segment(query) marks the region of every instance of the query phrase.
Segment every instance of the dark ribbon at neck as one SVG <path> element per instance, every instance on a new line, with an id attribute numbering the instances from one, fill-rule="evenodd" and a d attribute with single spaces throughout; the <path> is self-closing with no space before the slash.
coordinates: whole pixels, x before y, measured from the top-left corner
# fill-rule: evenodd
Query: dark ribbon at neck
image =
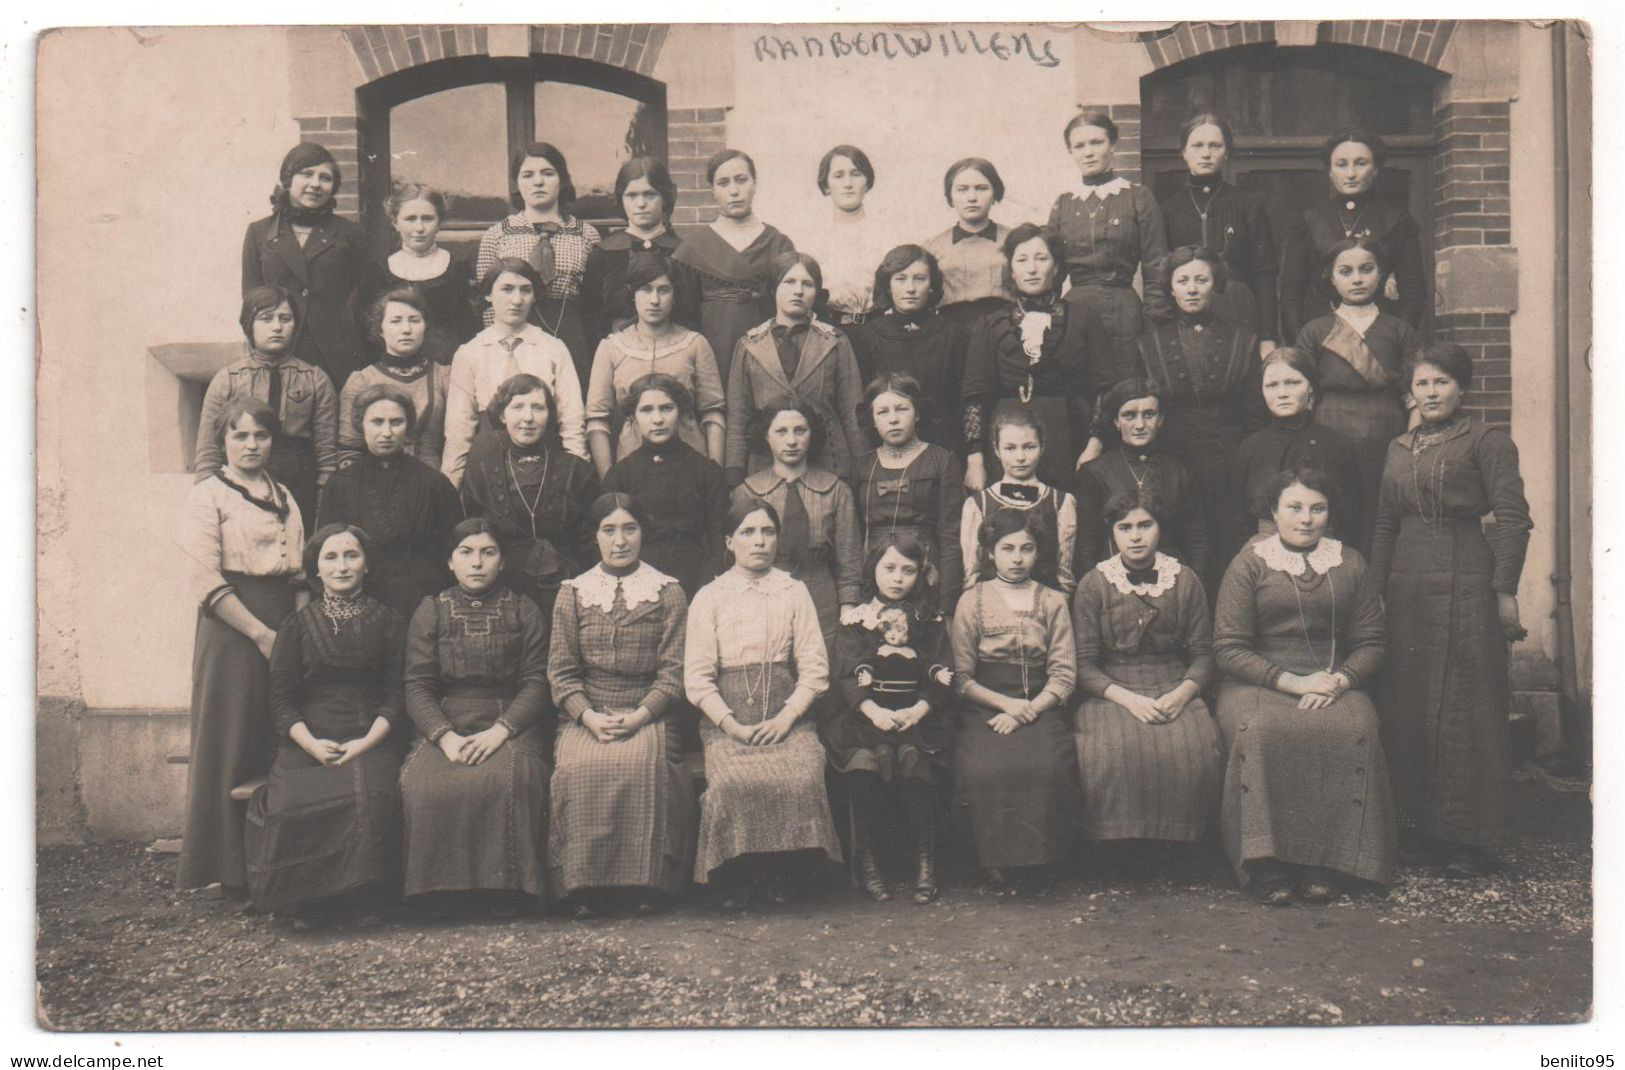
<path id="1" fill-rule="evenodd" d="M 248 502 L 258 508 L 276 515 L 279 520 L 286 521 L 291 511 L 285 499 L 276 492 L 274 480 L 272 484 L 272 500 L 267 500 L 255 496 L 245 487 L 232 480 L 222 471 L 216 475 L 224 484 L 236 492 Z"/>

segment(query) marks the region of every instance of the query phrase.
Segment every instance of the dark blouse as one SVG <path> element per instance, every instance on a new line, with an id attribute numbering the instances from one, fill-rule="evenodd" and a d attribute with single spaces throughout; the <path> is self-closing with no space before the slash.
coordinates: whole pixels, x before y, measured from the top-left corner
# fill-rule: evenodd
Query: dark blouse
<path id="1" fill-rule="evenodd" d="M 1393 392 L 1398 399 L 1404 395 L 1403 369 L 1406 362 L 1421 345 L 1421 337 L 1411 324 L 1397 316 L 1384 313 L 1378 315 L 1363 337 L 1367 349 L 1389 381 L 1379 386 L 1372 384 L 1341 356 L 1326 347 L 1325 343 L 1343 322 L 1333 310 L 1305 324 L 1296 336 L 1294 347 L 1315 357 L 1320 377 L 1320 388 L 1325 391 L 1370 392 Z"/>
<path id="2" fill-rule="evenodd" d="M 911 609 L 908 647 L 916 653 L 915 693 L 906 701 L 858 684 L 856 669 L 861 663 L 879 669 L 877 654 L 884 637 L 875 617 L 867 611 L 888 605 L 876 599 L 843 614 L 843 622 L 836 639 L 836 655 L 830 668 L 835 680 L 834 694 L 819 704 L 820 735 L 836 769 L 847 769 L 856 751 L 883 747 L 916 746 L 938 765 L 946 761 L 952 738 L 952 726 L 947 711 L 952 694 L 934 678 L 941 669 L 952 670 L 952 655 L 943 617 Z M 879 731 L 857 707 L 868 698 L 885 708 L 898 709 L 922 698 L 930 704 L 931 711 L 914 726 L 898 733 Z M 886 682 L 901 683 L 900 678 L 891 678 Z M 876 683 L 884 682 L 878 673 Z"/>
<path id="3" fill-rule="evenodd" d="M 491 721 L 503 723 L 514 737 L 539 723 L 552 708 L 547 678 L 548 620 L 534 601 L 500 585 L 476 597 L 455 586 L 424 602 L 416 610 L 407 629 L 404 672 L 405 709 L 419 733 L 433 743 L 453 727 L 441 707 L 442 699 L 462 693 L 491 693 L 506 702 L 501 714 Z"/>
<path id="4" fill-rule="evenodd" d="M 1073 599 L 1073 621 L 1078 663 L 1078 691 L 1085 696 L 1103 698 L 1108 687 L 1118 682 L 1110 672 L 1113 662 L 1128 658 L 1151 656 L 1177 657 L 1188 664 L 1184 676 L 1205 690 L 1215 678 L 1216 670 L 1212 650 L 1212 629 L 1204 587 L 1191 569 L 1182 567 L 1172 589 L 1159 594 L 1126 594 L 1117 589 L 1100 570 L 1091 568 L 1081 579 Z"/>
<path id="5" fill-rule="evenodd" d="M 589 343 L 595 348 L 597 343 L 614 331 L 631 322 L 635 315 L 633 302 L 625 287 L 626 275 L 633 256 L 655 254 L 669 260 L 683 242 L 670 228 L 647 241 L 621 231 L 606 235 L 589 254 L 582 284 L 582 316 Z M 695 330 L 699 322 L 682 316 L 674 316 L 682 325 Z"/>
<path id="6" fill-rule="evenodd" d="M 937 570 L 935 581 L 943 613 L 955 607 L 964 580 L 959 525 L 963 503 L 963 467 L 958 458 L 938 446 L 930 445 L 904 469 L 884 466 L 877 450 L 871 450 L 857 462 L 853 485 L 864 534 L 864 560 L 872 547 L 893 530 L 914 533 L 927 551 L 927 562 Z"/>
<path id="7" fill-rule="evenodd" d="M 883 374 L 907 374 L 921 383 L 924 403 L 918 416 L 918 435 L 924 440 L 956 454 L 961 448 L 960 394 L 964 377 L 968 334 L 950 319 L 933 312 L 907 316 L 890 312 L 869 317 L 863 324 L 848 333 L 864 384 Z"/>
<path id="8" fill-rule="evenodd" d="M 603 480 L 603 491 L 633 494 L 648 516 L 648 528 L 644 533 L 642 560 L 676 579 L 689 598 L 718 573 L 721 566 L 722 540 L 721 523 L 730 499 L 722 467 L 676 438 L 660 449 L 647 442 L 612 466 Z"/>
<path id="9" fill-rule="evenodd" d="M 1104 200 L 1088 195 L 1090 182 L 1083 182 L 1084 195 L 1068 191 L 1060 195 L 1052 207 L 1048 221 L 1049 227 L 1058 229 L 1066 245 L 1068 274 L 1074 285 L 1106 285 L 1124 287 L 1132 285 L 1135 269 L 1143 267 L 1147 279 L 1153 274 L 1155 265 L 1169 252 L 1162 217 L 1151 190 L 1133 183 L 1106 196 Z M 1106 182 L 1114 181 L 1116 176 L 1107 175 Z"/>
<path id="10" fill-rule="evenodd" d="M 1313 467 L 1327 473 L 1340 493 L 1332 521 L 1333 535 L 1356 548 L 1365 547 L 1367 504 L 1363 502 L 1359 455 L 1353 442 L 1344 434 L 1316 423 L 1310 413 L 1289 420 L 1273 419 L 1271 425 L 1252 433 L 1241 443 L 1235 455 L 1227 500 L 1233 508 L 1225 521 L 1237 546 L 1259 530 L 1257 497 L 1269 480 L 1280 472 L 1297 467 Z"/>
<path id="11" fill-rule="evenodd" d="M 1209 313 L 1196 317 L 1178 316 L 1152 323 L 1139 340 L 1140 373 L 1162 387 L 1166 408 L 1163 444 L 1198 471 L 1205 466 L 1196 459 L 1222 443 L 1237 443 L 1252 428 L 1264 422 L 1256 336 Z M 1224 463 L 1224 458 L 1206 457 L 1205 461 Z"/>
<path id="12" fill-rule="evenodd" d="M 320 595 L 288 617 L 280 626 L 270 663 L 270 712 L 278 734 L 286 739 L 294 725 L 303 721 L 315 736 L 342 742 L 364 736 L 379 715 L 390 721 L 392 732 L 400 730 L 404 719 L 402 681 L 406 617 L 366 594 L 358 617 L 336 621 L 325 615 Z M 320 703 L 310 709 L 309 702 L 326 688 L 363 692 L 361 703 Z"/>
<path id="13" fill-rule="evenodd" d="M 427 336 L 420 352 L 425 359 L 448 366 L 456 349 L 480 330 L 481 322 L 475 306 L 474 281 L 470 264 L 453 254 L 445 271 L 439 276 L 424 280 L 408 280 L 395 275 L 389 266 L 387 258 L 372 264 L 363 288 L 358 314 L 365 322 L 373 302 L 384 293 L 397 288 L 412 288 L 422 296 L 429 308 Z M 369 350 L 376 351 L 374 343 Z"/>
<path id="14" fill-rule="evenodd" d="M 476 435 L 461 489 L 465 514 L 486 518 L 496 527 L 504 548 L 504 574 L 520 593 L 533 597 L 548 613 L 561 580 L 577 574 L 596 556 L 594 538 L 589 528 L 588 508 L 600 493 L 598 479 L 590 463 L 565 451 L 555 440 L 547 441 L 540 451 L 530 453 L 513 448 L 505 431 Z"/>
<path id="15" fill-rule="evenodd" d="M 376 598 L 408 616 L 424 598 L 443 590 L 451 580 L 446 564 L 446 541 L 453 526 L 463 518 L 463 507 L 446 476 L 413 457 L 403 455 L 385 463 L 367 452 L 343 462 L 322 490 L 316 526 L 351 523 L 371 535 L 378 559 L 369 562 L 368 589 Z"/>
<path id="16" fill-rule="evenodd" d="M 356 317 L 358 293 L 368 260 L 365 236 L 357 223 L 335 213 L 315 225 L 301 247 L 290 225 L 279 212 L 250 224 L 245 235 L 242 260 L 242 292 L 257 286 L 276 285 L 290 292 L 297 307 L 299 326 L 295 355 L 324 370 L 338 390 L 353 372 L 368 363 Z"/>
<path id="17" fill-rule="evenodd" d="M 1186 246 L 1202 246 L 1218 254 L 1230 278 L 1243 283 L 1252 291 L 1258 311 L 1258 331 L 1261 339 L 1278 340 L 1278 252 L 1262 196 L 1230 185 L 1217 176 L 1191 177 L 1169 199 L 1159 203 L 1170 249 Z M 1151 307 L 1172 309 L 1159 279 L 1155 283 L 1158 300 L 1147 299 Z"/>
<path id="18" fill-rule="evenodd" d="M 1162 521 L 1161 550 L 1200 575 L 1210 566 L 1211 543 L 1199 494 L 1191 470 L 1171 452 L 1154 444 L 1148 450 L 1130 451 L 1119 443 L 1081 467 L 1074 484 L 1078 523 L 1074 569 L 1080 577 L 1086 575 L 1096 564 L 1116 553 L 1105 519 L 1105 503 L 1115 494 L 1137 490 L 1136 474 L 1161 502 L 1167 516 Z"/>
<path id="19" fill-rule="evenodd" d="M 1282 338 L 1293 338 L 1306 323 L 1335 309 L 1338 299 L 1324 275 L 1325 258 L 1331 247 L 1345 238 L 1362 236 L 1376 239 L 1388 252 L 1393 266 L 1392 281 L 1398 292 L 1397 300 L 1378 297 L 1382 310 L 1399 316 L 1414 327 L 1419 326 L 1430 299 L 1431 280 L 1427 278 L 1418 225 L 1406 209 L 1369 192 L 1360 198 L 1334 197 L 1310 207 L 1297 218 L 1286 242 L 1280 279 Z"/>

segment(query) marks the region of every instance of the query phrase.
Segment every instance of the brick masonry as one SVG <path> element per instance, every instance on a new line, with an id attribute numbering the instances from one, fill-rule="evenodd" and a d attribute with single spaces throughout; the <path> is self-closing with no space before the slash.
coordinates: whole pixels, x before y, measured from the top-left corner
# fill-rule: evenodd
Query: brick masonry
<path id="1" fill-rule="evenodd" d="M 672 220 L 676 227 L 691 226 L 710 222 L 719 214 L 707 180 L 706 167 L 709 157 L 726 147 L 726 107 L 675 109 L 668 112 L 668 165 L 678 192 L 678 204 Z"/>
<path id="2" fill-rule="evenodd" d="M 332 152 L 340 167 L 340 183 L 336 206 L 337 213 L 356 219 L 359 211 L 358 129 L 356 115 L 347 115 L 298 118 L 302 142 L 319 143 Z"/>
<path id="3" fill-rule="evenodd" d="M 1434 67 L 1439 65 L 1457 23 L 1450 20 L 1346 20 L 1321 22 L 1316 26 L 1315 41 L 1344 44 L 1383 50 Z M 1223 22 L 1181 22 L 1169 29 L 1146 33 L 1140 38 L 1155 69 L 1159 69 L 1220 49 L 1277 40 L 1277 24 L 1269 21 L 1227 21 Z"/>

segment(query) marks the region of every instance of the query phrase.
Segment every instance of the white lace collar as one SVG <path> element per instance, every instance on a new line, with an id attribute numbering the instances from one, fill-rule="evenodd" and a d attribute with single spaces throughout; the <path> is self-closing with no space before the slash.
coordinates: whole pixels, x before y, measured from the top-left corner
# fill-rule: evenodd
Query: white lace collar
<path id="1" fill-rule="evenodd" d="M 1118 592 L 1126 595 L 1159 596 L 1173 588 L 1183 567 L 1179 561 L 1160 552 L 1155 553 L 1152 566 L 1156 572 L 1156 581 L 1151 584 L 1130 584 L 1128 570 L 1120 555 L 1116 555 L 1094 566 Z"/>
<path id="2" fill-rule="evenodd" d="M 572 579 L 564 581 L 565 585 L 574 588 L 579 602 L 583 605 L 609 613 L 613 608 L 617 587 L 622 593 L 626 609 L 631 610 L 643 604 L 658 602 L 663 588 L 677 580 L 640 561 L 637 568 L 625 576 L 617 577 L 607 572 L 599 565 Z"/>
<path id="3" fill-rule="evenodd" d="M 1322 538 L 1314 550 L 1306 554 L 1288 549 L 1277 535 L 1255 541 L 1252 547 L 1253 551 L 1269 568 L 1297 577 L 1303 575 L 1306 569 L 1312 569 L 1317 575 L 1323 575 L 1343 562 L 1343 544 L 1336 539 Z"/>
<path id="4" fill-rule="evenodd" d="M 879 628 L 879 613 L 886 606 L 877 598 L 872 598 L 868 602 L 849 606 L 841 610 L 839 619 L 842 626 L 859 625 L 872 630 Z"/>
<path id="5" fill-rule="evenodd" d="M 1103 201 L 1115 193 L 1132 188 L 1132 183 L 1120 175 L 1119 175 L 1106 182 L 1098 184 L 1084 184 L 1082 199 L 1086 200 L 1090 197 L 1096 197 Z"/>

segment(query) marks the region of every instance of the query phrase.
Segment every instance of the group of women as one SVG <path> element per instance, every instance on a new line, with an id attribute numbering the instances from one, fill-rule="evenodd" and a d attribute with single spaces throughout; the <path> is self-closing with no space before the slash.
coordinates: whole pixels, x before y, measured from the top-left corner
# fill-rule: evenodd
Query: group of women
<path id="1" fill-rule="evenodd" d="M 1461 412 L 1473 371 L 1460 347 L 1422 344 L 1417 329 L 1427 290 L 1414 221 L 1370 194 L 1384 154 L 1375 134 L 1343 130 L 1325 146 L 1332 199 L 1307 211 L 1279 257 L 1258 198 L 1223 182 L 1230 127 L 1202 114 L 1183 130 L 1189 184 L 1165 204 L 1112 171 L 1116 126 L 1091 112 L 1063 131 L 1083 182 L 1057 200 L 1047 226 L 994 223 L 1004 182 L 987 159 L 957 160 L 943 178 L 955 224 L 924 243 L 891 245 L 862 205 L 876 172 L 860 148 L 836 145 L 817 168 L 832 213 L 811 256 L 754 215 L 755 163 L 726 149 L 707 168 L 719 217 L 679 239 L 669 227 L 677 193 L 658 160 L 631 159 L 615 182 L 627 227 L 607 237 L 569 212 L 574 190 L 563 154 L 536 143 L 514 161 L 517 212 L 486 231 L 472 272 L 435 241 L 446 203 L 433 189 L 403 185 L 388 203 L 401 248 L 371 263 L 356 225 L 332 213 L 340 172 L 326 149 L 303 143 L 286 156 L 269 217 L 250 226 L 244 249 L 243 359 L 218 372 L 206 396 L 183 538 L 199 606 L 183 887 L 220 882 L 305 923 L 341 913 L 370 919 L 401 893 L 433 913 L 474 897 L 500 915 L 553 899 L 577 911 L 654 910 L 693 882 L 718 885 L 724 904 L 787 899 L 812 861 L 850 857 L 854 881 L 875 900 L 892 895 L 877 845 L 895 824 L 909 846 L 913 901 L 937 898 L 937 823 L 945 807 L 990 886 L 1067 860 L 1082 841 L 1198 842 L 1216 828 L 1240 881 L 1268 904 L 1328 900 L 1341 880 L 1391 881 L 1399 843 L 1461 877 L 1480 874 L 1505 830 L 1507 642 L 1522 636 L 1515 595 L 1530 523 L 1511 439 Z M 685 756 L 697 725 L 705 772 L 698 806 Z M 264 776 L 243 814 L 231 792 Z"/>

